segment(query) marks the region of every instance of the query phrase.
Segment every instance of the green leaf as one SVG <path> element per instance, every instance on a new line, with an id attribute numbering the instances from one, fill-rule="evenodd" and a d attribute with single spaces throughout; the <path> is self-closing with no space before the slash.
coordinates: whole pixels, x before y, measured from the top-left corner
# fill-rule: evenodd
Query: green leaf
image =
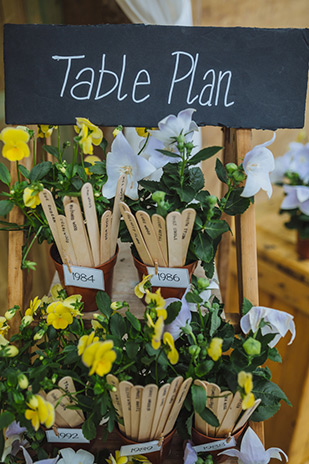
<path id="1" fill-rule="evenodd" d="M 13 422 L 15 418 L 13 414 L 7 411 L 0 413 L 0 430 L 1 430 L 6 427 L 7 427 Z"/>
<path id="2" fill-rule="evenodd" d="M 80 165 L 77 165 L 76 167 L 76 171 L 77 173 L 84 182 L 88 181 L 87 180 L 87 175 L 84 168 Z"/>
<path id="3" fill-rule="evenodd" d="M 161 183 L 156 181 L 149 181 L 143 180 L 139 182 L 139 186 L 140 185 L 148 191 L 152 193 L 158 191 L 158 190 L 162 190 L 165 191 L 162 187 Z"/>
<path id="4" fill-rule="evenodd" d="M 5 216 L 12 210 L 13 206 L 14 206 L 12 202 L 8 200 L 3 200 L 1 201 L 0 202 L 0 216 Z"/>
<path id="5" fill-rule="evenodd" d="M 203 377 L 210 372 L 214 365 L 215 364 L 214 361 L 210 360 L 206 360 L 198 365 L 195 369 L 195 374 L 199 377 Z"/>
<path id="6" fill-rule="evenodd" d="M 194 167 L 189 170 L 190 186 L 194 189 L 196 193 L 203 189 L 205 184 L 205 179 L 204 175 L 202 171 L 199 167 Z"/>
<path id="7" fill-rule="evenodd" d="M 176 318 L 178 315 L 180 311 L 182 306 L 181 301 L 175 301 L 168 305 L 166 309 L 167 311 L 167 317 L 165 321 L 164 320 L 165 325 L 172 323 Z"/>
<path id="8" fill-rule="evenodd" d="M 96 437 L 97 431 L 95 424 L 91 418 L 89 418 L 83 423 L 82 427 L 82 431 L 84 436 L 87 440 L 92 440 Z"/>
<path id="9" fill-rule="evenodd" d="M 229 215 L 233 215 L 242 214 L 247 210 L 250 204 L 250 199 L 248 198 L 242 197 L 239 195 L 243 192 L 243 188 L 236 188 L 236 189 L 232 191 L 228 199 L 224 208 L 224 212 Z"/>
<path id="10" fill-rule="evenodd" d="M 250 420 L 257 422 L 268 420 L 270 418 L 279 411 L 280 407 L 281 407 L 280 403 L 275 404 L 271 405 L 263 405 L 263 401 L 255 411 L 251 417 Z"/>
<path id="11" fill-rule="evenodd" d="M 243 316 L 247 314 L 253 306 L 251 302 L 246 298 L 245 297 L 243 302 L 242 309 L 242 314 Z"/>
<path id="12" fill-rule="evenodd" d="M 126 350 L 127 354 L 130 359 L 136 359 L 137 354 L 139 350 L 139 343 L 136 342 L 132 340 L 128 340 L 126 343 Z"/>
<path id="13" fill-rule="evenodd" d="M 174 187 L 174 189 L 177 193 L 178 194 L 181 201 L 186 203 L 190 203 L 194 198 L 196 193 L 194 189 L 188 185 L 184 185 L 183 187 Z"/>
<path id="14" fill-rule="evenodd" d="M 128 310 L 125 314 L 127 319 L 132 326 L 139 332 L 141 331 L 141 325 L 138 319 Z"/>
<path id="15" fill-rule="evenodd" d="M 112 310 L 110 307 L 111 303 L 111 300 L 109 296 L 106 292 L 102 291 L 99 291 L 96 296 L 96 303 L 99 311 L 103 314 L 108 318 L 110 317 L 113 311 Z"/>
<path id="16" fill-rule="evenodd" d="M 0 163 L 0 181 L 9 186 L 11 181 L 11 178 L 10 173 L 7 167 L 2 163 Z"/>
<path id="17" fill-rule="evenodd" d="M 205 389 L 202 386 L 194 385 L 191 388 L 192 401 L 195 412 L 199 414 L 204 410 L 206 406 L 207 396 Z"/>
<path id="18" fill-rule="evenodd" d="M 106 170 L 105 163 L 96 161 L 94 165 L 92 165 L 88 168 L 89 172 L 93 173 L 97 175 L 104 175 L 106 174 Z"/>
<path id="19" fill-rule="evenodd" d="M 29 175 L 29 179 L 34 182 L 35 181 L 41 180 L 43 178 L 48 174 L 52 167 L 52 163 L 48 161 L 44 162 L 42 162 L 33 167 Z"/>
<path id="20" fill-rule="evenodd" d="M 126 324 L 124 318 L 120 314 L 116 313 L 111 316 L 110 323 L 111 332 L 112 334 L 117 336 L 120 338 L 122 338 L 126 331 Z"/>
<path id="21" fill-rule="evenodd" d="M 198 258 L 203 261 L 208 262 L 212 261 L 212 260 L 214 256 L 214 249 L 213 244 L 210 238 L 205 234 L 201 232 L 194 238 L 193 242 L 195 253 Z"/>
<path id="22" fill-rule="evenodd" d="M 47 145 L 43 145 L 43 149 L 48 153 L 52 155 L 58 159 L 59 159 L 59 155 L 58 148 L 56 147 L 51 146 Z"/>
<path id="23" fill-rule="evenodd" d="M 202 266 L 205 272 L 206 277 L 211 278 L 213 277 L 215 268 L 214 264 L 214 260 L 212 260 L 208 263 L 204 262 L 202 262 Z"/>
<path id="24" fill-rule="evenodd" d="M 187 302 L 190 303 L 202 303 L 203 301 L 203 300 L 199 295 L 192 292 L 188 292 L 185 297 Z"/>
<path id="25" fill-rule="evenodd" d="M 220 151 L 223 147 L 215 146 L 211 147 L 208 147 L 201 150 L 189 159 L 187 163 L 189 165 L 193 165 L 197 164 L 202 161 L 206 160 L 210 158 Z"/>
<path id="26" fill-rule="evenodd" d="M 29 174 L 30 174 L 28 169 L 24 166 L 22 165 L 20 165 L 18 166 L 19 170 L 24 177 L 28 179 L 29 179 Z"/>
<path id="27" fill-rule="evenodd" d="M 217 417 L 216 416 L 210 409 L 206 407 L 204 410 L 199 413 L 199 414 L 203 420 L 209 424 L 214 427 L 218 427 L 220 424 Z"/>
<path id="28" fill-rule="evenodd" d="M 178 158 L 180 161 L 180 155 L 175 153 L 168 150 L 158 149 L 155 150 L 166 156 L 174 158 Z"/>
<path id="29" fill-rule="evenodd" d="M 212 337 L 218 328 L 220 327 L 222 320 L 220 316 L 218 316 L 218 310 L 214 310 L 211 314 L 210 330 L 209 333 L 211 337 Z"/>
<path id="30" fill-rule="evenodd" d="M 217 238 L 218 237 L 224 233 L 230 230 L 230 228 L 226 221 L 222 220 L 214 220 L 212 221 L 208 221 L 206 225 L 205 229 L 208 235 L 213 239 Z"/>
<path id="31" fill-rule="evenodd" d="M 280 354 L 276 347 L 272 347 L 274 348 L 270 348 L 268 352 L 268 357 L 271 361 L 276 362 L 277 362 L 281 363 L 282 361 L 281 355 Z"/>
<path id="32" fill-rule="evenodd" d="M 224 166 L 220 160 L 218 158 L 216 161 L 216 165 L 215 169 L 217 176 L 221 182 L 225 183 L 226 185 L 228 182 L 228 177 L 227 172 Z"/>

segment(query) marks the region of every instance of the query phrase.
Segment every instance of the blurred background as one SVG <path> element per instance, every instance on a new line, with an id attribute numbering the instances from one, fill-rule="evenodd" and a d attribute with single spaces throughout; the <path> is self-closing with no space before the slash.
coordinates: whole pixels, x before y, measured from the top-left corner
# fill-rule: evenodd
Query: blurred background
<path id="1" fill-rule="evenodd" d="M 257 194 L 256 204 L 260 304 L 266 306 L 288 311 L 294 315 L 297 331 L 297 337 L 292 347 L 287 347 L 287 340 L 281 341 L 279 350 L 283 356 L 284 368 L 272 366 L 274 379 L 287 394 L 293 404 L 293 409 L 283 404 L 281 411 L 271 420 L 266 423 L 266 446 L 278 446 L 288 453 L 292 464 L 309 464 L 309 383 L 308 364 L 309 342 L 309 262 L 299 260 L 295 250 L 296 237 L 295 232 L 284 228 L 285 216 L 278 214 L 283 196 L 282 189 L 274 188 L 274 193 L 270 201 L 264 192 Z M 0 20 L 1 24 L 0 45 L 2 57 L 2 27 L 4 23 L 91 24 L 143 22 L 155 22 L 163 24 L 193 24 L 199 26 L 238 26 L 272 28 L 304 28 L 309 26 L 309 0 L 191 0 L 191 6 L 188 0 L 142 0 L 138 1 L 118 0 L 0 0 Z M 235 249 L 233 245 L 225 258 L 225 277 L 223 283 L 227 311 L 238 311 Z M 38 264 L 39 272 L 34 273 L 33 295 L 37 294 L 42 295 L 47 292 L 53 271 L 47 262 L 46 253 L 42 253 L 42 247 L 36 247 L 33 258 Z M 0 268 L 0 314 L 7 310 L 7 233 L 0 232 L 1 263 Z M 297 140 L 300 130 L 278 130 L 276 140 L 270 148 L 275 156 L 282 156 L 288 149 L 290 143 Z M 203 165 L 207 188 L 212 194 L 220 195 L 220 186 L 214 174 L 214 160 L 210 160 Z M 204 127 L 202 131 L 203 145 L 222 145 L 222 135 L 220 127 Z M 4 80 L 3 63 L 1 59 L 0 74 L 0 131 L 4 125 Z M 272 136 L 271 131 L 257 131 L 253 130 L 253 145 L 269 140 Z M 307 100 L 305 134 L 309 135 L 309 117 Z M 107 128 L 104 135 L 108 137 L 112 130 Z M 131 4 L 139 4 L 140 9 L 133 9 Z M 168 7 L 171 15 L 166 14 Z"/>

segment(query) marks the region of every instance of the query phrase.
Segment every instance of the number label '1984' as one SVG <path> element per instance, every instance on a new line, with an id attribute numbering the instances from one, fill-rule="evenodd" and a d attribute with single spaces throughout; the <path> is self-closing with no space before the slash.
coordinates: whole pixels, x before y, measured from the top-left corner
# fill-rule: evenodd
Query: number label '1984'
<path id="1" fill-rule="evenodd" d="M 65 280 L 65 285 L 69 286 L 73 286 L 87 288 L 91 289 L 104 290 L 105 288 L 103 271 L 99 269 L 77 266 L 71 266 L 71 273 L 67 265 L 63 265 L 64 276 Z"/>
<path id="2" fill-rule="evenodd" d="M 164 287 L 187 288 L 190 283 L 189 273 L 187 269 L 181 268 L 172 268 L 158 267 L 158 271 L 156 275 L 155 268 L 151 267 L 147 267 L 148 274 L 152 274 L 151 284 L 156 287 Z"/>

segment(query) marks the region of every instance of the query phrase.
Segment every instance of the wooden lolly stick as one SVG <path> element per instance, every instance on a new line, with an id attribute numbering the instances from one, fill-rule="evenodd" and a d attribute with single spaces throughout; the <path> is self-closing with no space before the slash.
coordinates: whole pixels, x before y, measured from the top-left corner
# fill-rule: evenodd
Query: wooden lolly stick
<path id="1" fill-rule="evenodd" d="M 40 199 L 42 207 L 50 228 L 60 255 L 63 262 L 64 256 L 61 245 L 56 224 L 56 218 L 58 214 L 57 208 L 52 194 L 49 190 L 44 188 L 39 194 Z"/>
<path id="2" fill-rule="evenodd" d="M 70 376 L 66 376 L 59 380 L 58 385 L 61 388 L 67 392 L 72 394 L 76 393 L 76 389 L 72 378 Z M 76 409 L 75 411 L 79 414 L 82 420 L 85 421 L 85 417 L 82 410 L 80 409 Z M 74 403 L 72 400 L 71 402 L 69 397 L 70 404 L 74 404 Z"/>
<path id="3" fill-rule="evenodd" d="M 168 251 L 168 255 L 169 259 L 168 263 L 169 267 L 178 267 L 182 266 L 182 217 L 180 213 L 175 211 L 168 214 L 166 220 L 167 229 Z"/>
<path id="4" fill-rule="evenodd" d="M 80 206 L 74 203 L 68 203 L 65 207 L 65 213 L 67 218 L 67 222 L 77 262 L 78 266 L 92 267 L 94 266 L 92 255 L 88 238 L 86 232 L 81 211 Z"/>
<path id="5" fill-rule="evenodd" d="M 233 433 L 238 431 L 249 419 L 250 417 L 259 405 L 261 403 L 261 399 L 257 399 L 252 407 L 246 410 L 239 420 L 236 424 L 233 430 Z"/>
<path id="6" fill-rule="evenodd" d="M 147 212 L 141 211 L 136 212 L 136 218 L 145 241 L 150 254 L 154 263 L 156 260 L 158 264 L 160 266 L 166 267 L 167 263 L 164 259 L 164 257 L 159 244 L 150 218 Z"/>
<path id="7" fill-rule="evenodd" d="M 72 265 L 76 265 L 77 261 L 74 250 L 73 245 L 68 227 L 67 220 L 66 216 L 62 215 L 58 215 L 56 218 L 56 223 L 58 234 L 62 249 L 64 257 L 62 262 L 66 264 L 68 263 Z"/>
<path id="8" fill-rule="evenodd" d="M 138 442 L 143 442 L 148 441 L 150 437 L 153 419 L 154 417 L 157 400 L 158 386 L 154 384 L 149 384 L 144 387 L 141 406 L 138 436 Z"/>
<path id="9" fill-rule="evenodd" d="M 220 393 L 218 401 L 217 410 L 217 417 L 220 424 L 221 424 L 229 408 L 233 398 L 233 393 L 229 391 L 225 391 Z M 216 429 L 216 433 L 219 428 L 218 426 Z"/>
<path id="10" fill-rule="evenodd" d="M 112 400 L 113 405 L 119 418 L 123 419 L 123 414 L 120 396 L 119 386 L 119 382 L 118 378 L 111 374 L 108 374 L 106 377 L 107 383 L 112 386 L 115 387 L 116 391 L 111 391 L 109 392 Z M 120 431 L 125 432 L 125 430 L 124 425 L 123 425 L 118 422 L 118 426 L 120 430 Z"/>
<path id="11" fill-rule="evenodd" d="M 108 261 L 111 257 L 111 252 L 110 248 L 111 242 L 111 230 L 112 218 L 112 214 L 110 210 L 106 210 L 108 211 L 105 211 L 101 218 L 101 225 L 100 248 L 100 261 L 102 264 Z"/>
<path id="12" fill-rule="evenodd" d="M 92 185 L 88 182 L 83 185 L 81 190 L 81 194 L 83 206 L 90 243 L 95 266 L 100 266 L 100 235 L 97 215 Z"/>
<path id="13" fill-rule="evenodd" d="M 130 208 L 124 201 L 120 201 L 119 204 L 119 208 L 122 215 L 123 215 L 124 211 L 131 212 Z"/>
<path id="14" fill-rule="evenodd" d="M 186 208 L 182 213 L 182 266 L 186 265 L 185 264 L 188 250 L 193 229 L 194 224 L 196 215 L 196 211 L 192 208 Z"/>
<path id="15" fill-rule="evenodd" d="M 168 392 L 166 400 L 164 404 L 163 410 L 157 427 L 155 434 L 156 437 L 160 437 L 164 428 L 170 411 L 172 407 L 177 394 L 180 387 L 183 382 L 183 378 L 180 376 L 178 376 L 171 382 L 169 391 Z"/>
<path id="16" fill-rule="evenodd" d="M 141 386 L 133 386 L 131 389 L 131 434 L 132 440 L 137 441 L 138 439 L 139 428 L 141 408 L 143 393 L 144 388 Z"/>
<path id="17" fill-rule="evenodd" d="M 186 397 L 189 390 L 192 382 L 192 378 L 187 378 L 182 384 L 179 390 L 171 411 L 168 418 L 167 422 L 162 433 L 163 436 L 165 436 L 173 429 L 181 409 Z"/>
<path id="18" fill-rule="evenodd" d="M 165 220 L 162 216 L 158 214 L 154 214 L 152 217 L 152 222 L 157 239 L 163 254 L 164 259 L 167 264 L 168 262 L 168 258 L 167 239 L 166 224 Z"/>
<path id="19" fill-rule="evenodd" d="M 211 383 L 208 383 L 207 390 L 207 401 L 206 406 L 217 416 L 218 403 L 219 397 L 221 390 L 219 386 L 215 384 Z M 208 436 L 214 437 L 216 432 L 216 427 L 214 427 L 209 424 L 208 429 Z"/>
<path id="20" fill-rule="evenodd" d="M 216 433 L 217 438 L 218 437 L 223 437 L 227 435 L 228 433 L 232 431 L 238 418 L 242 411 L 242 398 L 240 392 L 237 391 L 233 398 L 233 399 L 227 412 L 221 424 Z"/>
<path id="21" fill-rule="evenodd" d="M 69 203 L 73 202 L 74 203 L 79 204 L 79 201 L 77 197 L 71 196 L 64 196 L 62 200 L 64 206 L 65 206 Z"/>
<path id="22" fill-rule="evenodd" d="M 83 420 L 78 413 L 74 410 L 66 408 L 71 404 L 68 398 L 64 396 L 62 392 L 58 389 L 54 389 L 48 393 L 46 399 L 54 405 L 56 411 L 67 424 L 71 427 L 75 427 L 81 424 Z"/>
<path id="23" fill-rule="evenodd" d="M 156 438 L 160 439 L 155 434 L 158 424 L 160 418 L 165 404 L 170 387 L 170 384 L 167 383 L 160 387 L 159 391 L 158 392 L 157 401 L 154 418 L 153 420 L 151 432 L 150 437 L 150 441 Z"/>
<path id="24" fill-rule="evenodd" d="M 119 178 L 117 183 L 117 187 L 114 201 L 113 214 L 112 226 L 111 233 L 111 256 L 114 256 L 116 248 L 119 229 L 120 217 L 121 215 L 119 207 L 119 201 L 123 201 L 127 182 L 127 178 L 126 174 L 122 174 Z"/>
<path id="25" fill-rule="evenodd" d="M 132 239 L 140 258 L 144 264 L 148 265 L 153 266 L 154 264 L 153 260 L 147 248 L 144 240 L 136 220 L 134 216 L 131 212 L 124 211 L 123 214 L 124 219 Z"/>
<path id="26" fill-rule="evenodd" d="M 131 436 L 131 389 L 133 386 L 133 384 L 127 381 L 121 381 L 119 384 L 119 389 L 124 421 L 125 434 L 129 439 Z"/>
<path id="27" fill-rule="evenodd" d="M 208 436 L 208 425 L 201 417 L 198 413 L 195 413 L 195 428 L 207 436 Z M 205 391 L 207 396 L 207 387 L 204 382 L 198 379 L 197 378 L 194 382 L 194 385 L 201 386 Z M 207 401 L 206 399 L 206 403 L 207 405 Z"/>

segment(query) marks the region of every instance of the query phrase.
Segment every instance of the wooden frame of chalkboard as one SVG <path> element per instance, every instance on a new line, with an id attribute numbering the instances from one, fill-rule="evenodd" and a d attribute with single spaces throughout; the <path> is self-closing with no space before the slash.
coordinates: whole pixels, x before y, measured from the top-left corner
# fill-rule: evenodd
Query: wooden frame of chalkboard
<path id="1" fill-rule="evenodd" d="M 74 124 L 76 115 L 88 117 L 95 124 L 107 126 L 155 126 L 164 117 L 188 107 L 196 108 L 195 120 L 199 126 L 208 125 L 243 128 L 271 129 L 303 127 L 308 73 L 309 29 L 273 29 L 126 25 L 73 26 L 43 25 L 17 25 L 7 24 L 4 28 L 4 45 L 6 122 L 12 124 Z"/>

